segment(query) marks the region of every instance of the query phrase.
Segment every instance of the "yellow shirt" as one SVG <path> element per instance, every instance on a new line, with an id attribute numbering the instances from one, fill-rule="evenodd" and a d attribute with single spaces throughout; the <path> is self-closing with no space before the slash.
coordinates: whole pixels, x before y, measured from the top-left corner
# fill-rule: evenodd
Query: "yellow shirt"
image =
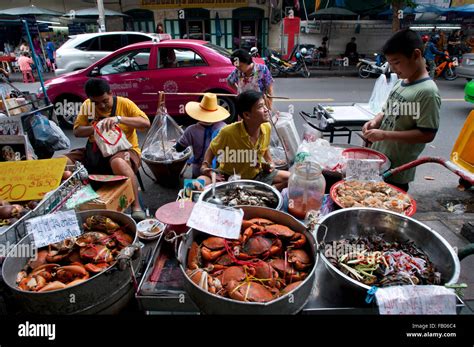
<path id="1" fill-rule="evenodd" d="M 74 124 L 74 129 L 80 126 L 90 126 L 92 121 L 110 117 L 111 112 L 105 113 L 100 112 L 98 109 L 95 109 L 95 118 L 92 112 L 92 105 L 90 99 L 87 99 L 82 105 Z M 140 117 L 148 119 L 147 115 L 132 101 L 130 99 L 118 96 L 117 101 L 116 116 L 127 117 Z M 123 124 L 118 125 L 126 136 L 127 140 L 132 144 L 132 149 L 136 151 L 140 156 L 141 152 L 139 146 L 138 137 L 135 129 Z M 94 137 L 90 136 L 88 141 L 94 142 Z"/>
<path id="2" fill-rule="evenodd" d="M 262 161 L 264 153 L 269 149 L 270 142 L 271 128 L 270 123 L 265 123 L 260 126 L 260 134 L 257 142 L 253 145 L 242 121 L 224 127 L 220 131 L 218 135 L 214 138 L 209 147 L 220 163 L 219 169 L 224 173 L 228 175 L 232 175 L 235 169 L 236 173 L 241 175 L 242 179 L 253 179 L 260 171 L 260 164 Z"/>

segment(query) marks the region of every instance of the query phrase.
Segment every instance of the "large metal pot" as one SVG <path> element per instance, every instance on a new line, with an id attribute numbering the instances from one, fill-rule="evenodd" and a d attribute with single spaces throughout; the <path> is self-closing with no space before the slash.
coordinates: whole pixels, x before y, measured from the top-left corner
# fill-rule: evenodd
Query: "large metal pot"
<path id="1" fill-rule="evenodd" d="M 228 190 L 238 186 L 245 188 L 253 189 L 267 193 L 271 193 L 277 201 L 277 205 L 268 207 L 278 210 L 282 208 L 283 203 L 283 199 L 281 193 L 277 189 L 272 186 L 262 182 L 251 180 L 235 180 L 237 181 L 225 182 L 216 184 L 216 196 L 219 198 L 226 195 Z M 209 200 L 212 196 L 212 186 L 210 186 L 200 194 L 198 201 L 205 201 Z"/>
<path id="2" fill-rule="evenodd" d="M 460 265 L 457 255 L 448 242 L 432 229 L 412 218 L 394 212 L 371 208 L 349 208 L 332 212 L 323 218 L 316 230 L 316 237 L 319 246 L 324 242 L 329 248 L 333 241 L 375 233 L 383 233 L 386 241 L 401 240 L 411 240 L 426 253 L 436 268 L 442 274 L 442 283 L 456 283 L 460 274 Z M 365 295 L 370 287 L 346 275 L 336 268 L 324 255 L 326 250 L 322 248 L 321 257 L 329 271 L 341 286 L 350 290 L 353 295 Z"/>
<path id="3" fill-rule="evenodd" d="M 201 312 L 207 314 L 244 314 L 248 315 L 265 314 L 296 314 L 304 307 L 310 295 L 314 283 L 316 266 L 314 265 L 308 276 L 298 288 L 291 292 L 277 299 L 267 303 L 245 302 L 241 302 L 211 294 L 198 286 L 190 280 L 185 271 L 187 261 L 188 251 L 193 241 L 206 236 L 202 232 L 192 229 L 186 234 L 184 241 L 180 245 L 178 251 L 178 259 L 180 262 L 180 266 L 185 278 L 185 289 Z M 244 219 L 259 218 L 265 218 L 286 226 L 295 231 L 304 233 L 307 239 L 312 258 L 316 260 L 316 247 L 315 238 L 311 233 L 307 231 L 304 225 L 291 216 L 283 212 L 263 207 L 243 206 Z"/>
<path id="4" fill-rule="evenodd" d="M 28 261 L 30 257 L 13 257 L 9 255 L 14 254 L 27 244 L 34 245 L 32 236 L 28 235 L 19 242 L 6 258 L 3 264 L 2 275 L 5 282 L 11 290 L 15 301 L 22 313 L 45 314 L 106 314 L 119 313 L 133 296 L 133 286 L 129 262 L 124 270 L 119 270 L 117 264 L 113 265 L 104 271 L 77 285 L 63 289 L 49 292 L 30 292 L 19 290 L 15 282 L 18 272 L 22 270 Z M 105 210 L 90 210 L 76 213 L 80 224 L 88 217 L 94 215 L 102 215 L 112 219 L 121 225 L 126 225 L 127 231 L 134 235 L 134 243 L 137 243 L 136 226 L 134 220 L 122 213 Z"/>

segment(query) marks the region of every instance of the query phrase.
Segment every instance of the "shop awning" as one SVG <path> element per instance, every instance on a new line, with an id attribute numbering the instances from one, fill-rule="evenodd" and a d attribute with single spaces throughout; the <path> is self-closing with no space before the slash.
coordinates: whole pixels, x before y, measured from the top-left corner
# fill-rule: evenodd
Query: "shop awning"
<path id="1" fill-rule="evenodd" d="M 97 7 L 91 7 L 91 8 L 76 10 L 74 12 L 75 17 L 98 17 L 99 13 Z M 126 14 L 119 12 L 107 9 L 105 9 L 105 16 L 112 16 L 129 17 Z"/>
<path id="2" fill-rule="evenodd" d="M 26 6 L 0 10 L 0 15 L 17 16 L 25 16 L 29 15 L 42 16 L 40 15 L 49 16 L 61 16 L 65 14 L 60 12 L 59 12 L 40 7 L 38 7 L 34 5 L 29 5 L 31 6 Z"/>

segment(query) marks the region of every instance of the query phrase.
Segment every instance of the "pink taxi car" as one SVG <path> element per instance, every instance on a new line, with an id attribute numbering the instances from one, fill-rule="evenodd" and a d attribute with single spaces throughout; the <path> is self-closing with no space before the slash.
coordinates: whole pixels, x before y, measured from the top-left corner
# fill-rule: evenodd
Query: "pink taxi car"
<path id="1" fill-rule="evenodd" d="M 157 91 L 163 91 L 171 93 L 197 93 L 210 92 L 226 94 L 232 94 L 236 93 L 227 84 L 226 78 L 234 69 L 230 59 L 230 54 L 224 49 L 205 41 L 195 40 L 166 40 L 158 42 L 145 42 L 127 46 L 112 53 L 85 69 L 62 75 L 47 81 L 45 85 L 49 97 L 55 108 L 54 111 L 63 125 L 72 126 L 80 104 L 87 98 L 84 92 L 84 85 L 88 78 L 94 77 L 106 79 L 110 84 L 113 93 L 117 95 L 127 97 L 135 102 L 147 115 L 152 116 L 156 113 L 158 102 Z M 188 101 L 198 101 L 201 96 L 166 95 L 166 104 L 169 114 L 173 116 L 185 115 L 184 106 Z M 235 115 L 234 97 L 219 97 L 219 104 Z"/>

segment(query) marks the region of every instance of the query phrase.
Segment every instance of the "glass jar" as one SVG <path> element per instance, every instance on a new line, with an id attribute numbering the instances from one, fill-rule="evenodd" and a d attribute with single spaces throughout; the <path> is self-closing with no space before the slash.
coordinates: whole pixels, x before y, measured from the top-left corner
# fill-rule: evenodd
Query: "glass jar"
<path id="1" fill-rule="evenodd" d="M 325 178 L 322 174 L 322 169 L 317 163 L 311 162 L 304 162 L 295 164 L 288 182 L 288 212 L 296 218 L 301 220 L 304 219 L 308 211 L 312 210 L 319 211 L 322 206 L 326 184 Z"/>

